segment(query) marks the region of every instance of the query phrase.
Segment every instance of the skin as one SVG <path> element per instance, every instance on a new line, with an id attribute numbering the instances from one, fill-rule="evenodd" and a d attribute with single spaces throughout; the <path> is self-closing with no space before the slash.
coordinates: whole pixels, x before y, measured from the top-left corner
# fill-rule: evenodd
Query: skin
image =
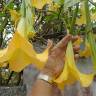
<path id="1" fill-rule="evenodd" d="M 65 36 L 59 43 L 58 43 L 54 46 L 53 47 L 53 42 L 50 40 L 48 40 L 48 45 L 46 45 L 50 48 L 48 60 L 44 68 L 44 69 L 40 72 L 43 73 L 53 78 L 57 78 L 61 73 L 63 69 L 64 65 L 65 52 L 67 47 L 68 42 L 71 41 L 73 42 L 77 40 L 78 38 L 78 36 L 73 37 L 70 35 Z M 61 96 L 61 94 L 57 87 L 53 84 L 49 84 L 49 83 L 43 80 L 36 80 L 36 81 L 32 89 L 32 95 L 30 96 Z M 79 46 L 73 46 L 74 52 L 75 53 L 77 53 L 73 56 L 76 58 L 78 58 L 78 53 L 77 55 L 79 48 Z"/>

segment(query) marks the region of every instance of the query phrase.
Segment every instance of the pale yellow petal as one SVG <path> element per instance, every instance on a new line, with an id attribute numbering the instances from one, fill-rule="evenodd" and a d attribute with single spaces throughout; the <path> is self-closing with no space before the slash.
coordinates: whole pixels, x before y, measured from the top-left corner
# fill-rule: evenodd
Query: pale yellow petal
<path id="1" fill-rule="evenodd" d="M 83 41 L 84 40 L 80 37 L 78 37 L 78 41 L 77 39 L 73 44 L 74 45 L 80 45 Z"/>
<path id="2" fill-rule="evenodd" d="M 81 85 L 84 87 L 87 87 L 91 85 L 94 77 L 94 76 L 93 72 L 92 74 L 84 74 L 78 73 L 80 78 Z"/>
<path id="3" fill-rule="evenodd" d="M 85 42 L 85 46 L 84 50 L 83 50 L 79 52 L 81 58 L 82 57 L 86 57 L 87 58 L 91 56 L 91 51 L 89 43 L 87 41 Z"/>
<path id="4" fill-rule="evenodd" d="M 48 56 L 48 51 L 47 51 L 46 51 L 42 54 L 44 55 L 40 54 L 39 54 L 41 57 L 42 58 L 38 57 L 40 58 L 37 58 L 37 54 L 33 48 L 32 44 L 29 43 L 28 40 L 23 37 L 17 32 L 16 32 L 13 37 L 11 41 L 8 46 L 8 48 L 0 58 L 0 63 L 2 63 L 6 61 L 9 62 L 9 67 L 12 71 L 19 72 L 29 65 L 30 64 L 34 64 L 38 69 L 42 69 L 43 68 L 45 63 L 47 59 L 48 58 L 43 59 L 42 57 L 43 57 L 44 56 L 46 56 L 47 58 L 46 54 L 46 52 L 47 52 L 47 54 Z"/>
<path id="5" fill-rule="evenodd" d="M 33 6 L 39 9 L 42 9 L 44 5 L 52 3 L 52 0 L 32 0 L 32 6 Z"/>
<path id="6" fill-rule="evenodd" d="M 70 46 L 68 51 L 69 54 L 65 56 L 69 56 L 67 57 L 69 62 L 68 63 L 71 69 L 70 70 L 71 71 L 70 74 L 71 74 L 74 76 L 73 78 L 74 78 L 82 84 L 83 87 L 85 87 L 85 86 L 88 87 L 92 82 L 94 74 L 84 74 L 79 72 L 79 70 L 77 68 L 75 64 L 74 55 L 72 55 L 73 54 L 74 54 L 73 51 L 72 51 L 73 49 L 72 49 L 72 44 L 69 45 Z M 85 81 L 87 82 L 85 83 Z M 71 55 L 70 54 L 71 54 Z M 86 78 L 87 77 L 87 78 Z M 89 78 L 89 79 L 88 78 Z"/>
<path id="7" fill-rule="evenodd" d="M 58 80 L 54 82 L 58 83 L 58 86 L 62 87 L 64 87 L 60 85 L 63 83 L 65 83 L 62 85 L 69 85 L 74 83 L 78 81 L 80 82 L 83 87 L 87 87 L 91 84 L 93 80 L 94 74 L 86 74 L 80 73 L 79 69 L 78 71 L 76 64 L 75 66 L 74 54 L 72 44 L 73 43 L 69 42 L 67 47 L 66 54 L 66 58 L 65 65 L 66 63 L 67 67 L 64 67 L 62 74 L 55 80 Z M 66 70 L 64 69 L 66 68 Z M 67 76 L 67 80 L 66 78 Z"/>

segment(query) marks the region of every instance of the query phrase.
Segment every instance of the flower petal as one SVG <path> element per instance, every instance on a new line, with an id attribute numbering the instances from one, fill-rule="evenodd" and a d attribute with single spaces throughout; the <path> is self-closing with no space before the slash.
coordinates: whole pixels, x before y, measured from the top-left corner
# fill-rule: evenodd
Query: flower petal
<path id="1" fill-rule="evenodd" d="M 49 4 L 53 1 L 51 0 L 32 0 L 32 6 L 38 8 L 38 9 L 42 9 L 44 5 Z"/>
<path id="2" fill-rule="evenodd" d="M 19 72 L 24 69 L 24 68 L 30 64 L 34 64 L 38 69 L 42 69 L 43 68 L 46 61 L 47 61 L 48 49 L 43 54 L 39 54 L 39 56 L 42 56 L 38 58 L 37 54 L 33 48 L 32 44 L 28 42 L 28 40 L 23 37 L 17 32 L 16 32 L 13 37 L 11 41 L 8 46 L 8 48 L 5 52 L 4 50 L 4 55 L 3 53 L 1 57 L 0 55 L 0 63 L 2 63 L 6 61 L 9 62 L 9 68 L 13 71 Z M 44 59 L 41 57 L 45 56 L 46 58 Z M 46 54 L 47 52 L 47 56 Z"/>

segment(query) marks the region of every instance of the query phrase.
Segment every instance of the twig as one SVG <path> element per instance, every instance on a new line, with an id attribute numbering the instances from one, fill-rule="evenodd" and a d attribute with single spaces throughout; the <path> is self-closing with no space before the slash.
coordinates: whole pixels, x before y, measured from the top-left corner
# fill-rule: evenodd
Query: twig
<path id="1" fill-rule="evenodd" d="M 8 86 L 8 84 L 12 77 L 14 73 L 14 72 L 13 70 L 10 74 L 10 75 L 6 83 Z"/>

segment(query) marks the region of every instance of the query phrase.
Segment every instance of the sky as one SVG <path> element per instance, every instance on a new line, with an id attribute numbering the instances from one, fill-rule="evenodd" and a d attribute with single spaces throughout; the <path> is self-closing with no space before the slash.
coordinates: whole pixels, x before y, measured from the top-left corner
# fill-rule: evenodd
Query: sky
<path id="1" fill-rule="evenodd" d="M 96 0 L 93 0 L 93 2 L 96 2 Z"/>

